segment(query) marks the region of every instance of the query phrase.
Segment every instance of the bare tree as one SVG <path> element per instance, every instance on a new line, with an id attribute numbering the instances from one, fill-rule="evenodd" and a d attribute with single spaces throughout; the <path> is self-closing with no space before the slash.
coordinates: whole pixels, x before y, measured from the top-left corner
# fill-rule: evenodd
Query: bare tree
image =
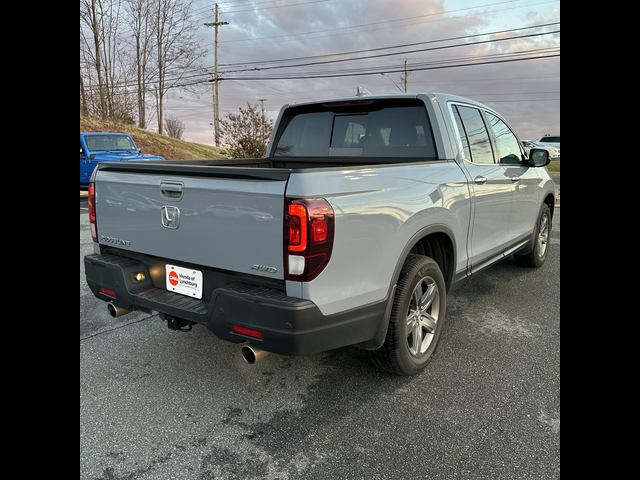
<path id="1" fill-rule="evenodd" d="M 93 116 L 123 120 L 132 124 L 137 116 L 139 126 L 147 128 L 147 95 L 150 90 L 155 91 L 159 133 L 163 134 L 163 100 L 171 88 L 191 89 L 182 78 L 199 67 L 198 62 L 204 53 L 193 39 L 197 26 L 192 18 L 192 0 L 80 0 L 80 46 L 81 88 L 80 97 L 81 111 Z"/>
<path id="2" fill-rule="evenodd" d="M 178 139 L 182 139 L 185 131 L 185 126 L 183 122 L 177 118 L 172 116 L 167 116 L 164 123 L 165 128 L 167 136 Z"/>
<path id="3" fill-rule="evenodd" d="M 102 11 L 100 0 L 81 0 L 80 6 L 81 36 L 81 53 L 85 52 L 88 66 L 92 66 L 95 72 L 98 84 L 99 111 L 101 117 L 106 111 L 106 93 L 104 87 L 101 62 L 102 56 L 102 40 L 102 24 L 101 26 Z M 82 27 L 83 24 L 87 26 L 92 36 L 87 38 L 84 33 Z M 82 49 L 83 43 L 83 39 L 86 49 Z"/>
<path id="4" fill-rule="evenodd" d="M 268 143 L 273 127 L 273 120 L 265 117 L 261 111 L 257 104 L 251 105 L 247 101 L 247 108 L 239 108 L 239 114 L 228 113 L 225 118 L 221 120 L 221 132 L 227 142 L 231 145 L 230 150 L 231 155 L 235 158 L 257 158 L 265 156 Z"/>
<path id="5" fill-rule="evenodd" d="M 163 100 L 169 89 L 174 87 L 181 86 L 183 78 L 189 68 L 193 69 L 203 54 L 193 37 L 197 27 L 192 18 L 192 0 L 157 0 L 155 41 L 156 39 L 156 62 L 158 74 L 158 85 L 157 89 L 158 105 L 158 132 L 163 135 Z"/>
<path id="6" fill-rule="evenodd" d="M 149 65 L 153 50 L 153 35 L 155 28 L 153 10 L 154 10 L 155 0 L 126 0 L 129 21 L 128 24 L 131 30 L 132 40 L 132 44 L 134 51 L 136 70 L 138 126 L 141 128 L 146 128 L 146 94 L 150 81 L 154 78 L 149 73 Z"/>
<path id="7" fill-rule="evenodd" d="M 80 16 L 81 20 L 81 86 L 84 90 L 84 102 L 85 110 L 102 118 L 118 119 L 129 122 L 133 122 L 133 111 L 127 88 L 130 67 L 127 52 L 123 47 L 123 33 L 121 25 L 121 6 L 122 0 L 81 0 Z M 94 77 L 97 82 L 97 93 L 100 101 L 88 101 L 88 96 L 94 96 L 95 88 L 85 86 L 85 77 L 88 85 L 92 84 Z M 82 67 L 84 63 L 85 68 L 84 73 Z M 95 106 L 90 110 L 89 105 Z"/>

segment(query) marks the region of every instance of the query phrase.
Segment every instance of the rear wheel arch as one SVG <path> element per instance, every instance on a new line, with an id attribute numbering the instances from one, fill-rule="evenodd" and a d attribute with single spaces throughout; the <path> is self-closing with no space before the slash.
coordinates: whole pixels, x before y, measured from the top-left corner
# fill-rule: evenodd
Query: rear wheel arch
<path id="1" fill-rule="evenodd" d="M 402 266 L 407 257 L 411 254 L 423 255 L 432 258 L 439 266 L 443 274 L 447 290 L 448 291 L 451 285 L 454 275 L 456 260 L 456 254 L 455 243 L 453 240 L 453 232 L 438 229 L 427 233 L 412 244 L 410 248 L 403 256 L 399 265 Z M 397 276 L 394 280 L 397 282 Z"/>
<path id="2" fill-rule="evenodd" d="M 449 226 L 442 224 L 428 226 L 415 233 L 403 249 L 399 257 L 389 286 L 386 312 L 375 337 L 371 340 L 357 346 L 367 350 L 373 350 L 379 348 L 384 342 L 387 331 L 397 284 L 404 265 L 410 255 L 422 255 L 433 259 L 438 265 L 443 274 L 446 293 L 450 288 L 454 277 L 457 254 L 454 238 L 454 234 Z"/>
<path id="3" fill-rule="evenodd" d="M 430 361 L 437 346 L 442 332 L 446 306 L 446 296 L 444 279 L 440 268 L 433 258 L 411 252 L 404 263 L 393 300 L 391 314 L 387 322 L 384 341 L 380 348 L 370 352 L 369 356 L 374 365 L 384 370 L 401 375 L 414 375 L 420 373 Z"/>

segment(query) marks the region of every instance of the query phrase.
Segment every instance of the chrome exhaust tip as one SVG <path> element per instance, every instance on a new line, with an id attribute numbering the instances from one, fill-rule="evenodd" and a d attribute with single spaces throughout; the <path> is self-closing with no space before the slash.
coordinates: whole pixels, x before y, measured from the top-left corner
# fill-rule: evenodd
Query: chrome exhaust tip
<path id="1" fill-rule="evenodd" d="M 241 350 L 242 355 L 245 361 L 250 364 L 254 364 L 263 359 L 270 353 L 260 349 L 251 344 L 243 346 Z"/>
<path id="2" fill-rule="evenodd" d="M 108 303 L 107 307 L 110 314 L 113 318 L 119 317 L 127 314 L 131 312 L 130 310 L 124 309 L 117 306 L 112 303 Z"/>

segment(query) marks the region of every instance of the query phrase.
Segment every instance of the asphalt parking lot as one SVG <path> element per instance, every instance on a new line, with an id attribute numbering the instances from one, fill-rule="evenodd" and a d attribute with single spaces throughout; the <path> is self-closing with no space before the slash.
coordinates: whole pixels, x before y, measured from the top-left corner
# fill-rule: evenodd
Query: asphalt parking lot
<path id="1" fill-rule="evenodd" d="M 106 304 L 94 298 L 84 281 L 83 256 L 92 251 L 86 207 L 80 204 L 80 480 L 237 479 L 501 479 L 560 479 L 560 208 L 556 208 L 547 263 L 539 270 L 516 267 L 511 257 L 485 271 L 449 297 L 445 329 L 433 361 L 420 376 L 405 378 L 382 373 L 368 364 L 366 352 L 350 347 L 305 357 L 270 356 L 253 366 L 241 359 L 240 346 L 221 341 L 200 324 L 187 333 L 171 331 L 158 316 L 137 312 L 114 319 L 107 313 Z"/>

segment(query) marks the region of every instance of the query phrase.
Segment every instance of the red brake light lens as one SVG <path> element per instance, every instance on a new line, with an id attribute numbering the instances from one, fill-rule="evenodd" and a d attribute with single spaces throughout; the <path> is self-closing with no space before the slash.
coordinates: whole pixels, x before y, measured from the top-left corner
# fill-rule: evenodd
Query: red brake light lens
<path id="1" fill-rule="evenodd" d="M 97 230 L 96 217 L 95 194 L 95 183 L 90 183 L 88 190 L 88 200 L 90 227 L 91 235 L 94 242 L 98 242 Z"/>
<path id="2" fill-rule="evenodd" d="M 327 200 L 323 198 L 313 199 L 287 199 L 285 221 L 285 276 L 286 280 L 308 282 L 313 280 L 322 272 L 329 262 L 331 256 L 334 238 L 335 218 L 333 209 Z"/>
<path id="3" fill-rule="evenodd" d="M 307 211 L 305 205 L 291 204 L 288 206 L 289 224 L 289 251 L 297 252 L 301 252 L 305 250 L 307 246 Z"/>
<path id="4" fill-rule="evenodd" d="M 323 103 L 322 105 L 325 107 L 349 106 L 358 105 L 366 105 L 374 103 L 374 100 L 357 100 L 355 101 L 343 101 L 339 102 Z"/>

